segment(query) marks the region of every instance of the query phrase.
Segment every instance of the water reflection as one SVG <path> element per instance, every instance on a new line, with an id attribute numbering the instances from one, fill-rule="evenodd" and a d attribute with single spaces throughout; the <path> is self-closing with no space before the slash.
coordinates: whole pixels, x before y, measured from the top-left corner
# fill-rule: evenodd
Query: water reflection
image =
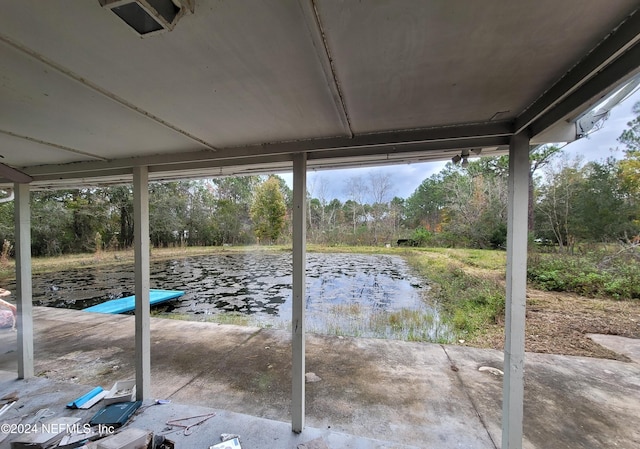
<path id="1" fill-rule="evenodd" d="M 440 322 L 437 309 L 430 304 L 428 297 L 429 287 L 425 281 L 415 276 L 401 257 L 384 255 L 331 254 L 307 253 L 307 298 L 306 317 L 309 330 L 313 332 L 362 336 L 390 336 L 398 319 L 411 320 L 420 315 L 420 321 L 413 330 L 401 329 L 400 332 L 417 332 L 421 335 L 400 335 L 398 338 L 441 340 L 448 334 Z M 155 313 L 185 316 L 198 320 L 221 314 L 241 314 L 250 318 L 250 323 L 262 326 L 284 328 L 289 326 L 291 314 L 291 253 L 253 253 L 215 254 L 153 263 L 151 267 L 151 288 L 185 290 L 185 296 L 153 308 Z M 34 276 L 34 305 L 81 309 L 115 298 L 132 295 L 134 290 L 134 274 L 131 266 L 114 266 L 61 272 Z"/>

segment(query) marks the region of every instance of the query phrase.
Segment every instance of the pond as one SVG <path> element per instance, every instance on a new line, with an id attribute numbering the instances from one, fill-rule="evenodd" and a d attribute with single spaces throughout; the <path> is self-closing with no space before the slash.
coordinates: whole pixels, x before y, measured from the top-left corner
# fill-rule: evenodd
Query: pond
<path id="1" fill-rule="evenodd" d="M 377 255 L 308 253 L 306 287 L 307 294 L 306 319 L 308 331 L 323 334 L 386 338 L 427 341 L 448 341 L 451 336 L 429 296 L 429 283 L 415 275 L 400 256 Z M 154 316 L 290 329 L 292 293 L 291 253 L 230 252 L 151 263 L 151 288 L 186 291 L 183 297 L 151 308 Z M 134 294 L 134 274 L 131 266 L 116 266 L 64 271 L 33 276 L 34 305 L 81 309 L 112 299 Z"/>

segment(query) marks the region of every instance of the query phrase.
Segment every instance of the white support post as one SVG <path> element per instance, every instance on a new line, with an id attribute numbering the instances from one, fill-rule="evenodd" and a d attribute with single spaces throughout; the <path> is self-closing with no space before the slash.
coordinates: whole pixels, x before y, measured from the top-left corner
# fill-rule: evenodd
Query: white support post
<path id="1" fill-rule="evenodd" d="M 528 216 L 529 139 L 525 134 L 517 134 L 512 137 L 509 150 L 509 186 L 507 252 L 505 332 L 503 398 L 502 431 L 502 449 L 521 449 L 523 437 L 524 373 L 526 282 L 528 230 Z"/>
<path id="2" fill-rule="evenodd" d="M 305 422 L 305 313 L 306 299 L 305 295 L 306 237 L 306 153 L 294 155 L 293 162 L 293 249 L 292 292 L 293 296 L 292 315 L 292 429 L 296 434 L 302 432 Z"/>
<path id="3" fill-rule="evenodd" d="M 31 243 L 30 188 L 28 184 L 14 184 L 15 196 L 15 229 L 16 261 L 17 333 L 18 379 L 26 379 L 34 376 L 34 356 L 32 286 L 31 255 Z"/>
<path id="4" fill-rule="evenodd" d="M 149 233 L 148 167 L 134 167 L 133 174 L 134 198 L 134 240 L 135 264 L 135 337 L 136 396 L 137 400 L 147 399 L 151 397 L 150 326 L 150 256 Z"/>

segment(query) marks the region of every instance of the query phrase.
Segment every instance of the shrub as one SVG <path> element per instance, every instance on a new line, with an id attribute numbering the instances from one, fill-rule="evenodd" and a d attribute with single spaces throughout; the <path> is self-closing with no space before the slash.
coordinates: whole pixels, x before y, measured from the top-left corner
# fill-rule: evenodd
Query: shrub
<path id="1" fill-rule="evenodd" d="M 432 233 L 423 227 L 417 227 L 414 231 L 410 239 L 415 242 L 417 246 L 425 246 L 430 243 L 433 237 Z"/>
<path id="2" fill-rule="evenodd" d="M 635 299 L 640 298 L 640 285 L 637 280 L 640 279 L 640 264 L 632 260 L 620 261 L 605 268 L 600 268 L 606 255 L 601 252 L 594 252 L 579 256 L 562 254 L 538 254 L 529 258 L 528 273 L 528 280 L 537 288 L 549 291 L 564 291 L 592 297 L 609 297 L 617 299 Z"/>

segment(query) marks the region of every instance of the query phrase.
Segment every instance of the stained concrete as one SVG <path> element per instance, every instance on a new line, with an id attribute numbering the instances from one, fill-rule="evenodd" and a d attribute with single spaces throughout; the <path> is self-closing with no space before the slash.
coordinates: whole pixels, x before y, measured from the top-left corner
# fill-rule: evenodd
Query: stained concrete
<path id="1" fill-rule="evenodd" d="M 622 354 L 628 357 L 636 363 L 640 363 L 640 345 L 636 340 L 624 337 L 614 335 L 592 334 L 587 334 L 588 337 L 598 344 L 620 354 Z"/>
<path id="2" fill-rule="evenodd" d="M 482 365 L 502 369 L 502 352 L 457 346 L 307 335 L 307 372 L 312 372 L 322 380 L 307 384 L 307 426 L 300 437 L 290 432 L 291 358 L 290 333 L 285 331 L 159 319 L 151 319 L 153 397 L 172 399 L 171 409 L 153 406 L 136 416 L 134 425 L 163 428 L 168 416 L 187 417 L 212 408 L 218 415 L 186 438 L 184 447 L 209 447 L 217 433 L 244 433 L 243 448 L 294 448 L 298 444 L 320 438 L 332 449 L 351 447 L 500 448 L 502 376 L 478 370 Z M 640 366 L 636 363 L 527 353 L 525 376 L 525 448 L 549 449 L 611 447 L 632 449 L 640 446 L 637 418 L 640 414 Z M 94 386 L 110 387 L 115 381 L 134 377 L 133 316 L 91 314 L 83 312 L 35 307 L 36 380 L 0 382 L 0 396 L 28 385 L 49 382 L 55 392 L 33 393 L 51 408 L 64 408 L 64 404 Z M 0 329 L 0 369 L 5 379 L 17 371 L 15 333 Z"/>

